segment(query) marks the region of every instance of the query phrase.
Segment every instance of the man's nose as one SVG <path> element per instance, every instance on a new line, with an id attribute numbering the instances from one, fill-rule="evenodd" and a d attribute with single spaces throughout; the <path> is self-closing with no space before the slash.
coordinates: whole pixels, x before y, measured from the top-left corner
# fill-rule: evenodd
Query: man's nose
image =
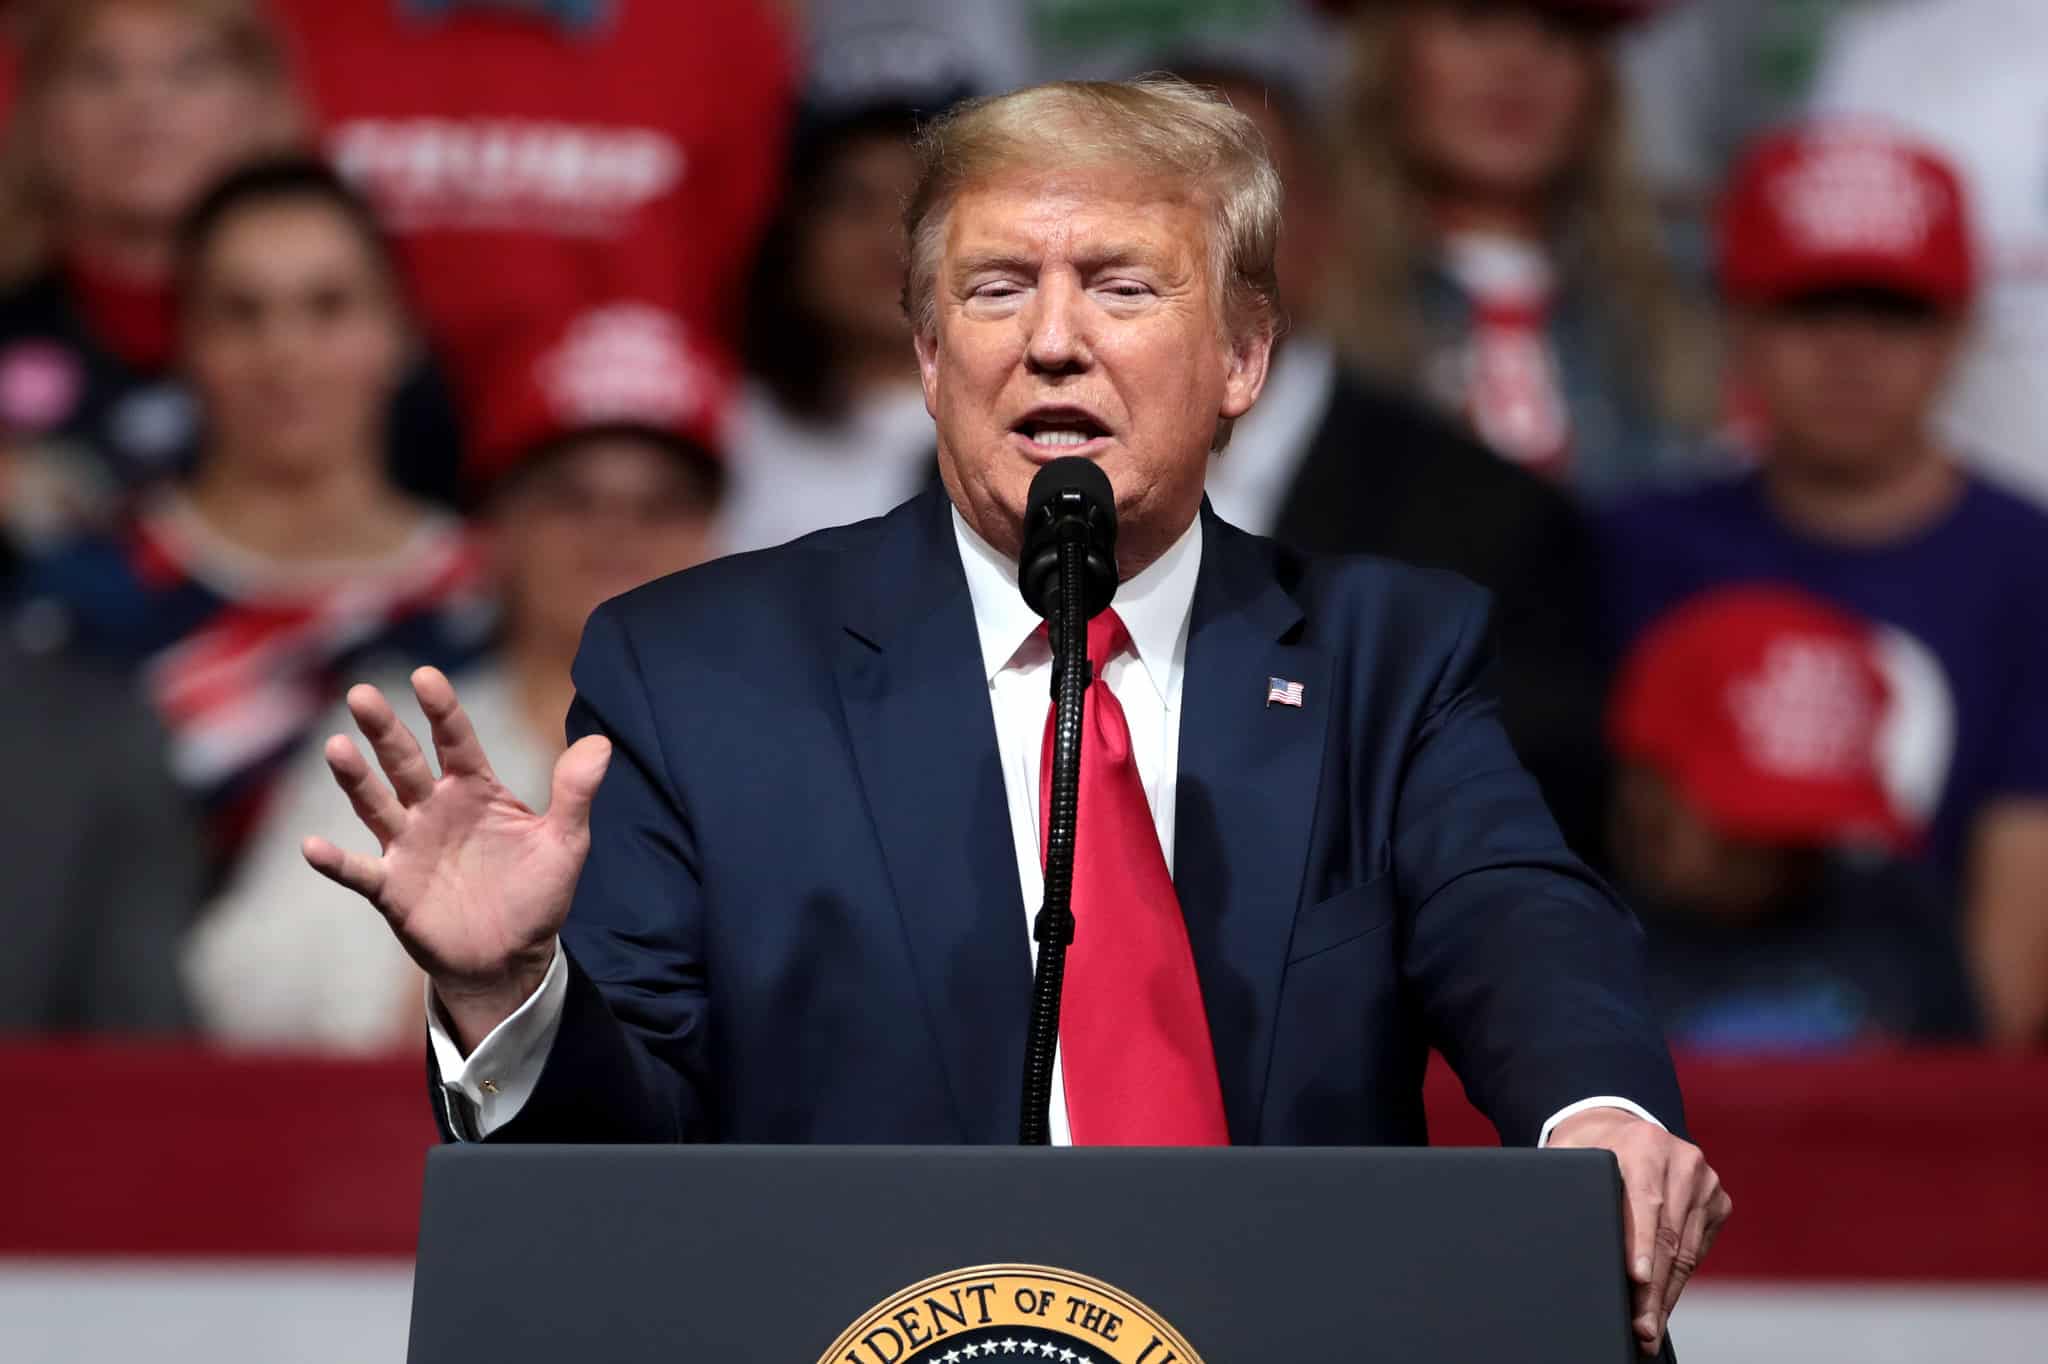
<path id="1" fill-rule="evenodd" d="M 1057 277 L 1041 285 L 1026 320 L 1029 328 L 1026 352 L 1027 367 L 1035 373 L 1053 374 L 1085 370 L 1093 361 L 1087 333 L 1085 298 L 1075 281 Z"/>

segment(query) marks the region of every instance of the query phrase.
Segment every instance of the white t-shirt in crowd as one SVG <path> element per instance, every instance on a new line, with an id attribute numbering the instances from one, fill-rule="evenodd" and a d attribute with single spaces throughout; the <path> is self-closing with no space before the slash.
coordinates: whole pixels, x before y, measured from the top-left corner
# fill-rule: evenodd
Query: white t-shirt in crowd
<path id="1" fill-rule="evenodd" d="M 1986 284 L 1975 336 L 1943 415 L 1949 434 L 1988 474 L 2048 503 L 2048 4 L 2040 0 L 1913 0 L 1895 7 L 1853 15 L 1838 28 L 1815 85 L 1816 112 L 1884 118 L 1948 156 L 1963 177 L 1976 221 Z"/>
<path id="2" fill-rule="evenodd" d="M 739 394 L 727 436 L 731 481 L 722 517 L 721 546 L 730 553 L 772 547 L 817 530 L 883 514 L 921 489 L 931 474 L 936 445 L 933 423 L 916 383 L 873 395 L 858 403 L 842 420 L 826 425 L 804 422 L 783 409 L 762 385 L 748 383 Z"/>

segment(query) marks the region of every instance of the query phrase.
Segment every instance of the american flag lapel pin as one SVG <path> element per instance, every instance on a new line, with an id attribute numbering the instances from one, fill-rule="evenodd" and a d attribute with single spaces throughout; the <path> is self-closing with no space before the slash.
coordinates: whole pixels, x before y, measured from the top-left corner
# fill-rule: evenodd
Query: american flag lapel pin
<path id="1" fill-rule="evenodd" d="M 1268 708 L 1275 704 L 1285 705 L 1296 708 L 1302 708 L 1304 704 L 1304 683 L 1276 677 L 1269 677 L 1265 698 L 1265 703 Z"/>

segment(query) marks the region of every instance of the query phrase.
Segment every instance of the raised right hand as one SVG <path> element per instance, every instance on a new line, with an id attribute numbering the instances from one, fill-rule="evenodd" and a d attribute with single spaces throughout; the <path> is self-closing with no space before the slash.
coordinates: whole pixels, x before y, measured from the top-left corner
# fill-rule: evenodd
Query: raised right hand
<path id="1" fill-rule="evenodd" d="M 448 679 L 436 669 L 422 667 L 412 675 L 413 690 L 430 725 L 441 773 L 437 779 L 415 739 L 377 688 L 360 684 L 347 694 L 348 707 L 388 781 L 380 780 L 346 734 L 329 737 L 323 755 L 358 816 L 379 842 L 380 856 L 348 852 L 321 838 L 306 838 L 301 851 L 314 869 L 365 897 L 382 914 L 409 955 L 429 976 L 458 1043 L 466 1054 L 538 989 L 551 963 L 555 936 L 565 920 L 589 842 L 589 809 L 612 755 L 608 739 L 590 735 L 569 748 L 554 765 L 549 810 L 536 814 L 498 782 Z"/>

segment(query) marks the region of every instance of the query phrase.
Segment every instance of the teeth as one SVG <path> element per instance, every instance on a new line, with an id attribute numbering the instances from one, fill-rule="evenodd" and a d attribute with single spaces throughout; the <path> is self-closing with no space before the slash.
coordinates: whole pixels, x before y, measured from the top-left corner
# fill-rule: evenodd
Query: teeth
<path id="1" fill-rule="evenodd" d="M 1039 430 L 1030 437 L 1034 443 L 1048 447 L 1075 446 L 1087 443 L 1090 437 L 1082 432 L 1068 429 Z"/>

